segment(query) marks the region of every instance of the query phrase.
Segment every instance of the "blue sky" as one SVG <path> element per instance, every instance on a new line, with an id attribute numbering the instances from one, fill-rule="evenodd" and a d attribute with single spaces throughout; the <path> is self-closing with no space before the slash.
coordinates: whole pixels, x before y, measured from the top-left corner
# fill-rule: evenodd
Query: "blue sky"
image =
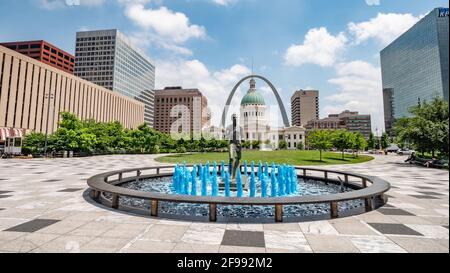
<path id="1" fill-rule="evenodd" d="M 286 107 L 290 112 L 290 97 L 296 89 L 315 88 L 320 90 L 321 117 L 347 109 L 372 115 L 373 128 L 383 128 L 381 77 L 379 65 L 379 51 L 435 7 L 448 7 L 448 2 L 440 0 L 415 1 L 407 0 L 350 0 L 340 1 L 310 0 L 283 0 L 277 1 L 257 0 L 33 0 L 0 0 L 0 41 L 44 39 L 70 52 L 74 53 L 75 31 L 118 28 L 155 61 L 157 68 L 156 86 L 160 88 L 169 85 L 181 85 L 187 88 L 198 88 L 209 98 L 214 123 L 218 122 L 221 110 L 228 94 L 238 80 L 251 72 L 253 58 L 254 72 L 270 79 L 281 93 Z M 262 82 L 257 83 L 264 95 L 273 115 L 273 124 L 278 114 L 274 97 Z M 232 103 L 236 106 L 247 87 L 246 83 Z M 238 111 L 234 107 L 231 112 Z"/>

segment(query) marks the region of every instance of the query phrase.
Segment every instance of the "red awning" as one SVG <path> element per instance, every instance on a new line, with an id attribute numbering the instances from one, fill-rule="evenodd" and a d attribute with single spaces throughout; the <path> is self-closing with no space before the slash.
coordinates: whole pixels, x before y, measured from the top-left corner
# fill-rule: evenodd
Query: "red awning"
<path id="1" fill-rule="evenodd" d="M 4 141 L 9 137 L 16 137 L 21 138 L 25 136 L 26 132 L 26 130 L 25 129 L 21 129 L 5 127 L 0 127 L 0 141 Z"/>

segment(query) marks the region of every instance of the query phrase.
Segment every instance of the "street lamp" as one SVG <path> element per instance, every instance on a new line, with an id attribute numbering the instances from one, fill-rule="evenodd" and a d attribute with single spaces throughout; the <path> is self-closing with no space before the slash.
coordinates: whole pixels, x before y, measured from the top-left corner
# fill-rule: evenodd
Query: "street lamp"
<path id="1" fill-rule="evenodd" d="M 45 95 L 45 99 L 48 99 L 47 123 L 46 128 L 45 136 L 45 140 L 44 153 L 45 157 L 47 157 L 47 153 L 48 137 L 48 128 L 49 124 L 50 106 L 50 101 L 54 99 L 54 95 L 51 93 L 46 93 Z M 54 119 L 54 113 L 53 115 L 53 121 Z"/>
<path id="2" fill-rule="evenodd" d="M 378 133 L 378 128 L 376 128 L 376 133 L 378 141 L 379 147 L 380 152 L 382 149 L 381 142 L 381 138 Z"/>

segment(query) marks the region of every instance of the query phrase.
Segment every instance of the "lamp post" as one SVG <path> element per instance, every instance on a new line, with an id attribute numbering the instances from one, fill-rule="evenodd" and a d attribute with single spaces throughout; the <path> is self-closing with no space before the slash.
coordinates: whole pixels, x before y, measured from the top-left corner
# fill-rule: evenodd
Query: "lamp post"
<path id="1" fill-rule="evenodd" d="M 47 153 L 48 137 L 48 128 L 49 124 L 50 106 L 50 101 L 54 99 L 54 95 L 51 93 L 46 93 L 45 95 L 45 99 L 48 99 L 47 120 L 45 136 L 45 140 L 44 153 L 45 157 L 47 157 Z M 54 116 L 53 119 L 54 121 Z"/>

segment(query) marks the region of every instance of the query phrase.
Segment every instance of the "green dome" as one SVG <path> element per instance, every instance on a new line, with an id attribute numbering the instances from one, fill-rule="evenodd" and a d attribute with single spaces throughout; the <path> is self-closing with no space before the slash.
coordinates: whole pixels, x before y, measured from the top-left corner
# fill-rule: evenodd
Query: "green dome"
<path id="1" fill-rule="evenodd" d="M 241 102 L 241 106 L 248 105 L 265 105 L 265 101 L 262 95 L 259 94 L 256 89 L 256 83 L 254 79 L 252 78 L 250 81 L 250 88 L 247 93 L 243 98 Z"/>
<path id="2" fill-rule="evenodd" d="M 249 91 L 243 98 L 241 102 L 241 106 L 248 105 L 265 105 L 265 101 L 262 95 L 261 95 L 255 90 L 249 90 Z"/>

